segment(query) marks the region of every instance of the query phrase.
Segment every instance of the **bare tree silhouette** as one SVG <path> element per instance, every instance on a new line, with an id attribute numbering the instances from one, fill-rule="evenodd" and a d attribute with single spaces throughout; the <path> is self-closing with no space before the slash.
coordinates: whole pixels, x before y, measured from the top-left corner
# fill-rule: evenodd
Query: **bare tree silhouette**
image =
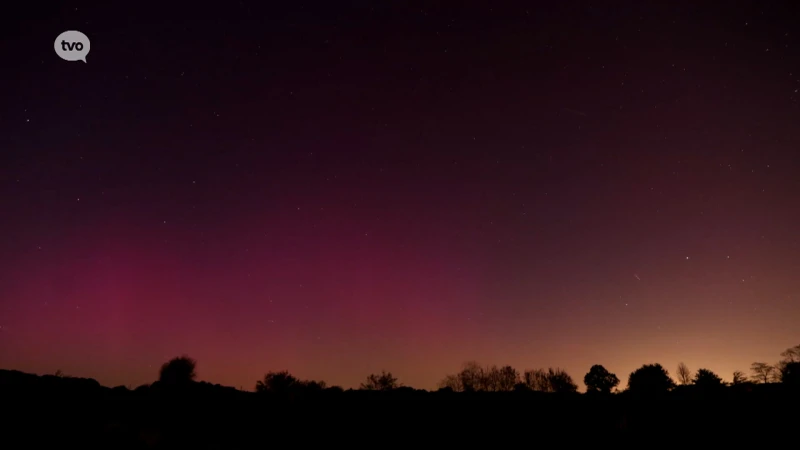
<path id="1" fill-rule="evenodd" d="M 679 384 L 684 385 L 688 385 L 692 383 L 693 379 L 691 371 L 685 363 L 680 362 L 677 368 L 676 376 Z"/>
<path id="2" fill-rule="evenodd" d="M 159 381 L 164 384 L 170 386 L 177 386 L 189 384 L 195 380 L 196 376 L 196 361 L 186 355 L 174 358 L 163 364 L 160 370 Z"/>
<path id="3" fill-rule="evenodd" d="M 530 390 L 542 392 L 552 392 L 550 381 L 548 378 L 547 372 L 542 369 L 534 369 L 532 370 L 526 370 L 523 375 L 523 382 Z"/>
<path id="4" fill-rule="evenodd" d="M 733 374 L 732 385 L 738 385 L 743 384 L 749 381 L 745 374 L 743 372 L 739 371 L 735 371 Z"/>
<path id="5" fill-rule="evenodd" d="M 453 375 L 447 375 L 439 384 L 439 388 L 444 389 L 450 389 L 457 392 L 464 391 L 484 391 L 488 392 L 511 391 L 520 383 L 520 376 L 518 371 L 509 365 L 498 367 L 493 365 L 485 367 L 474 361 L 471 361 L 464 364 L 461 371 L 457 374 Z"/>
<path id="6" fill-rule="evenodd" d="M 592 392 L 609 393 L 621 382 L 616 375 L 607 371 L 602 365 L 593 365 L 584 377 L 584 383 L 587 388 L 587 392 Z"/>
<path id="7" fill-rule="evenodd" d="M 518 371 L 512 367 L 507 365 L 499 369 L 497 373 L 497 391 L 512 391 L 521 378 Z"/>
<path id="8" fill-rule="evenodd" d="M 456 374 L 450 374 L 445 376 L 445 378 L 437 385 L 441 389 L 449 389 L 456 392 L 460 392 L 464 390 L 461 381 L 460 377 Z"/>
<path id="9" fill-rule="evenodd" d="M 755 362 L 751 364 L 751 371 L 753 374 L 753 381 L 761 383 L 768 383 L 772 381 L 774 376 L 775 371 L 775 367 L 766 363 L 762 362 Z"/>
<path id="10" fill-rule="evenodd" d="M 480 390 L 483 384 L 484 370 L 481 365 L 474 361 L 466 362 L 459 373 L 458 376 L 463 391 L 467 391 L 467 392 Z"/>
<path id="11" fill-rule="evenodd" d="M 488 366 L 482 369 L 481 374 L 479 386 L 478 390 L 488 392 L 493 392 L 498 390 L 499 378 L 499 370 L 497 366 Z"/>
<path id="12" fill-rule="evenodd" d="M 370 390 L 387 391 L 399 388 L 401 386 L 398 382 L 397 378 L 392 376 L 391 372 L 382 371 L 380 375 L 374 374 L 370 374 L 367 378 L 365 382 L 360 385 L 361 390 Z"/>

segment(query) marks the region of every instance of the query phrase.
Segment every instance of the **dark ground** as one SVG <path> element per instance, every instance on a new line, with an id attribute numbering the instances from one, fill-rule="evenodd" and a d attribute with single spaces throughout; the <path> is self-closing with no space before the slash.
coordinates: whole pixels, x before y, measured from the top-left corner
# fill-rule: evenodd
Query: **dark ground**
<path id="1" fill-rule="evenodd" d="M 133 390 L 101 387 L 95 380 L 29 374 L 0 370 L 0 403 L 2 411 L 3 448 L 50 448 L 54 444 L 76 448 L 122 449 L 127 448 L 262 448 L 268 446 L 295 447 L 328 445 L 341 447 L 392 446 L 436 447 L 522 445 L 527 447 L 564 446 L 572 443 L 625 445 L 645 448 L 672 445 L 742 448 L 775 444 L 797 448 L 800 394 L 780 384 L 733 386 L 708 393 L 685 387 L 658 397 L 641 398 L 625 393 L 605 396 L 581 394 L 563 395 L 531 392 L 477 393 L 429 392 L 404 388 L 391 392 L 342 391 L 332 390 L 296 395 L 257 394 L 206 383 L 196 383 L 184 389 L 170 390 L 156 383 Z"/>

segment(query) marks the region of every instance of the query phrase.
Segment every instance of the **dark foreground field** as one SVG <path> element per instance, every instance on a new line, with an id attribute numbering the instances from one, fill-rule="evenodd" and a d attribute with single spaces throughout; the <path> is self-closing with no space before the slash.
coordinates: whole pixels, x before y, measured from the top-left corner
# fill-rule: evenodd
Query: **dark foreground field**
<path id="1" fill-rule="evenodd" d="M 345 391 L 329 390 L 301 395 L 256 394 L 198 382 L 177 391 L 154 385 L 133 390 L 101 387 L 95 380 L 32 375 L 13 371 L 0 371 L 0 404 L 3 410 L 2 419 L 3 448 L 50 448 L 54 444 L 76 448 L 243 448 L 332 446 L 343 447 L 392 446 L 415 447 L 496 446 L 553 447 L 574 443 L 623 445 L 644 448 L 672 445 L 742 448 L 777 444 L 797 449 L 800 395 L 779 384 L 733 386 L 706 393 L 685 387 L 658 397 L 635 397 L 626 393 L 605 396 L 580 394 L 563 395 L 528 392 L 488 393 L 431 392 L 402 389 L 390 392 Z"/>

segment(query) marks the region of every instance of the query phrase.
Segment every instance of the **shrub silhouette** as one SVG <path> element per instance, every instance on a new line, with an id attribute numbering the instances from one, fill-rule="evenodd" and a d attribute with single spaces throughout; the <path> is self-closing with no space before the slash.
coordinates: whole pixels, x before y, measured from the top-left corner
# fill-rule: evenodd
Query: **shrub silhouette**
<path id="1" fill-rule="evenodd" d="M 184 386 L 192 383 L 196 377 L 196 361 L 188 356 L 185 355 L 174 358 L 161 366 L 159 377 L 159 381 L 166 386 Z"/>
<path id="2" fill-rule="evenodd" d="M 667 392 L 675 387 L 675 383 L 670 377 L 668 371 L 659 364 L 648 364 L 644 365 L 630 374 L 628 382 L 628 390 L 634 393 L 648 395 L 661 394 Z"/>
<path id="3" fill-rule="evenodd" d="M 607 371 L 602 365 L 593 365 L 584 377 L 584 383 L 587 388 L 587 392 L 592 392 L 609 393 L 621 382 L 616 375 Z"/>

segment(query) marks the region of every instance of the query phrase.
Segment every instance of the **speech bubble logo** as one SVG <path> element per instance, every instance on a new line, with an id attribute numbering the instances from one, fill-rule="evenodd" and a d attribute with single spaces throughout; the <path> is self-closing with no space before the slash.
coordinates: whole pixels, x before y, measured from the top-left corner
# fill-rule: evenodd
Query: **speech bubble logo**
<path id="1" fill-rule="evenodd" d="M 86 56 L 90 50 L 90 42 L 88 37 L 80 31 L 69 30 L 62 33 L 56 38 L 54 45 L 55 52 L 63 59 L 67 61 L 82 61 L 86 64 Z"/>

